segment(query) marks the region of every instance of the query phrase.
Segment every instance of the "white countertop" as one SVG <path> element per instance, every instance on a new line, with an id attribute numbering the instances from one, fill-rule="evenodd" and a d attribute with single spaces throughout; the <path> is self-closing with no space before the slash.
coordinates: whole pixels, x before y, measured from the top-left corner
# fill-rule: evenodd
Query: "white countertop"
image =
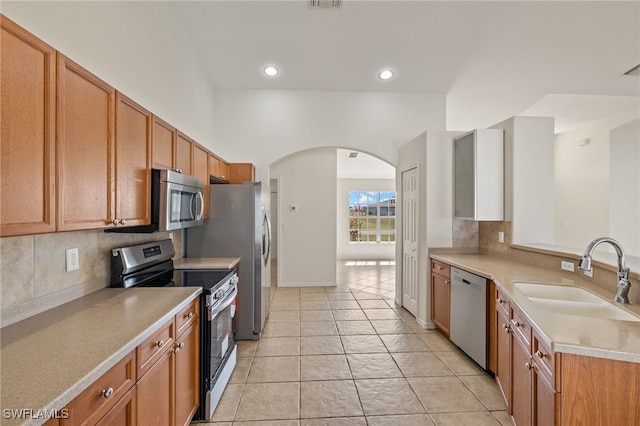
<path id="1" fill-rule="evenodd" d="M 61 409 L 198 296 L 203 290 L 199 287 L 173 287 L 169 288 L 107 288 L 3 328 L 0 354 L 2 363 L 0 387 L 2 410 L 13 409 L 33 409 L 34 414 L 39 410 Z M 2 425 L 36 425 L 44 423 L 45 419 L 3 419 Z"/>
<path id="2" fill-rule="evenodd" d="M 215 258 L 180 258 L 174 260 L 174 269 L 232 269 L 240 262 L 240 258 L 234 257 L 217 257 Z"/>
<path id="3" fill-rule="evenodd" d="M 477 254 L 430 253 L 432 258 L 493 280 L 509 297 L 533 324 L 554 351 L 640 363 L 640 322 L 618 320 L 559 314 L 541 310 L 512 285 L 516 282 L 547 283 L 583 287 L 611 301 L 613 295 L 584 279 L 570 276 L 565 273 L 522 264 L 495 255 Z M 616 305 L 640 317 L 640 305 Z"/>

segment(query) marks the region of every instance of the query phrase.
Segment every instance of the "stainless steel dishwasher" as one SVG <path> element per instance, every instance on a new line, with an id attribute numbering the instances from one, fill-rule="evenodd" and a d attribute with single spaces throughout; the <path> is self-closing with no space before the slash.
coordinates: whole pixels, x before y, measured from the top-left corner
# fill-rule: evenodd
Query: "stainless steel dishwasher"
<path id="1" fill-rule="evenodd" d="M 450 339 L 485 370 L 487 366 L 487 320 L 486 313 L 487 299 L 486 295 L 487 289 L 486 279 L 455 267 L 451 269 L 450 324 Z"/>

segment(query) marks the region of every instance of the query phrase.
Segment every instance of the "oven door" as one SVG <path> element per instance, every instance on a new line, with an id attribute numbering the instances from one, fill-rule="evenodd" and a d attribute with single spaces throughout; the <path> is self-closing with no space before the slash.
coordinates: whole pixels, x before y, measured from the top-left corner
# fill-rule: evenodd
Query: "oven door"
<path id="1" fill-rule="evenodd" d="M 202 412 L 202 419 L 209 420 L 213 414 L 232 373 L 236 363 L 236 346 L 233 335 L 233 325 L 236 309 L 237 285 L 231 285 L 224 298 L 207 308 L 207 315 L 203 338 L 203 375 L 205 380 L 204 387 L 204 405 Z"/>
<path id="2" fill-rule="evenodd" d="M 160 195 L 160 201 L 159 222 L 158 226 L 160 231 L 167 231 L 197 226 L 203 224 L 204 206 L 204 201 L 202 188 L 171 182 L 161 182 Z"/>

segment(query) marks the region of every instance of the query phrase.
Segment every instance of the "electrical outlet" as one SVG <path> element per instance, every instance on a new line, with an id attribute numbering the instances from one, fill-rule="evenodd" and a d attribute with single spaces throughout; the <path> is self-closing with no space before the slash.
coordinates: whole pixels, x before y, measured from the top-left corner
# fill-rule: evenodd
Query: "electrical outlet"
<path id="1" fill-rule="evenodd" d="M 573 272 L 575 271 L 575 266 L 573 262 L 561 261 L 561 269 L 566 271 Z"/>
<path id="2" fill-rule="evenodd" d="M 498 243 L 504 243 L 504 232 L 500 231 L 498 233 Z"/>
<path id="3" fill-rule="evenodd" d="M 593 269 L 591 270 L 587 270 L 583 271 L 584 275 L 588 277 L 593 278 Z"/>
<path id="4" fill-rule="evenodd" d="M 79 268 L 79 253 L 78 248 L 73 248 L 69 249 L 66 249 L 66 271 L 69 272 L 80 269 Z"/>

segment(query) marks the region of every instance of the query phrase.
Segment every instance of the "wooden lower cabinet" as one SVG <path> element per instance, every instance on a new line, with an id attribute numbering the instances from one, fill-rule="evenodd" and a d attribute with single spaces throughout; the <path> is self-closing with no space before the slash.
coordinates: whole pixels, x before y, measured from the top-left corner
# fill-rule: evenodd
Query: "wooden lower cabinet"
<path id="1" fill-rule="evenodd" d="M 509 408 L 510 415 L 511 413 L 511 340 L 509 320 L 502 310 L 498 309 L 494 315 L 496 316 L 496 364 L 495 377 L 498 385 Z"/>
<path id="2" fill-rule="evenodd" d="M 132 388 L 121 398 L 105 416 L 96 423 L 96 426 L 133 426 L 137 424 L 136 413 L 136 404 L 137 400 L 136 395 L 136 389 Z"/>
<path id="3" fill-rule="evenodd" d="M 561 368 L 562 391 L 561 396 L 561 425 L 640 425 L 640 409 L 638 403 L 640 399 L 640 363 L 636 363 L 568 354 L 563 354 Z"/>
<path id="4" fill-rule="evenodd" d="M 533 383 L 531 358 L 530 349 L 522 340 L 512 333 L 512 353 L 511 364 L 512 368 L 511 372 L 512 376 L 511 391 L 511 414 L 515 424 L 519 426 L 526 425 L 532 425 L 532 395 Z"/>
<path id="5" fill-rule="evenodd" d="M 200 345 L 199 299 L 196 299 L 161 327 L 146 340 L 69 403 L 60 413 L 67 418 L 51 419 L 46 426 L 74 426 L 105 425 L 120 426 L 126 425 L 155 426 L 188 426 L 199 405 L 199 357 Z M 179 330 L 176 339 L 173 339 L 174 330 Z"/>
<path id="6" fill-rule="evenodd" d="M 199 405 L 199 327 L 196 321 L 176 342 L 176 347 L 174 350 L 175 406 L 174 414 L 176 426 L 184 425 L 188 426 Z"/>
<path id="7" fill-rule="evenodd" d="M 136 384 L 137 408 L 137 421 L 139 425 L 170 426 L 173 424 L 174 389 L 173 372 L 173 358 L 174 354 L 172 350 L 166 350 L 164 354 L 159 359 Z"/>
<path id="8" fill-rule="evenodd" d="M 559 393 L 555 391 L 554 387 L 538 365 L 534 361 L 533 368 L 533 393 L 534 397 L 533 418 L 533 424 L 537 425 L 552 426 L 559 422 L 559 417 L 556 413 L 559 409 L 560 405 L 558 400 L 559 398 Z"/>
<path id="9" fill-rule="evenodd" d="M 431 260 L 431 319 L 436 326 L 448 336 L 450 331 L 450 270 L 450 266 L 441 262 L 435 260 Z"/>

